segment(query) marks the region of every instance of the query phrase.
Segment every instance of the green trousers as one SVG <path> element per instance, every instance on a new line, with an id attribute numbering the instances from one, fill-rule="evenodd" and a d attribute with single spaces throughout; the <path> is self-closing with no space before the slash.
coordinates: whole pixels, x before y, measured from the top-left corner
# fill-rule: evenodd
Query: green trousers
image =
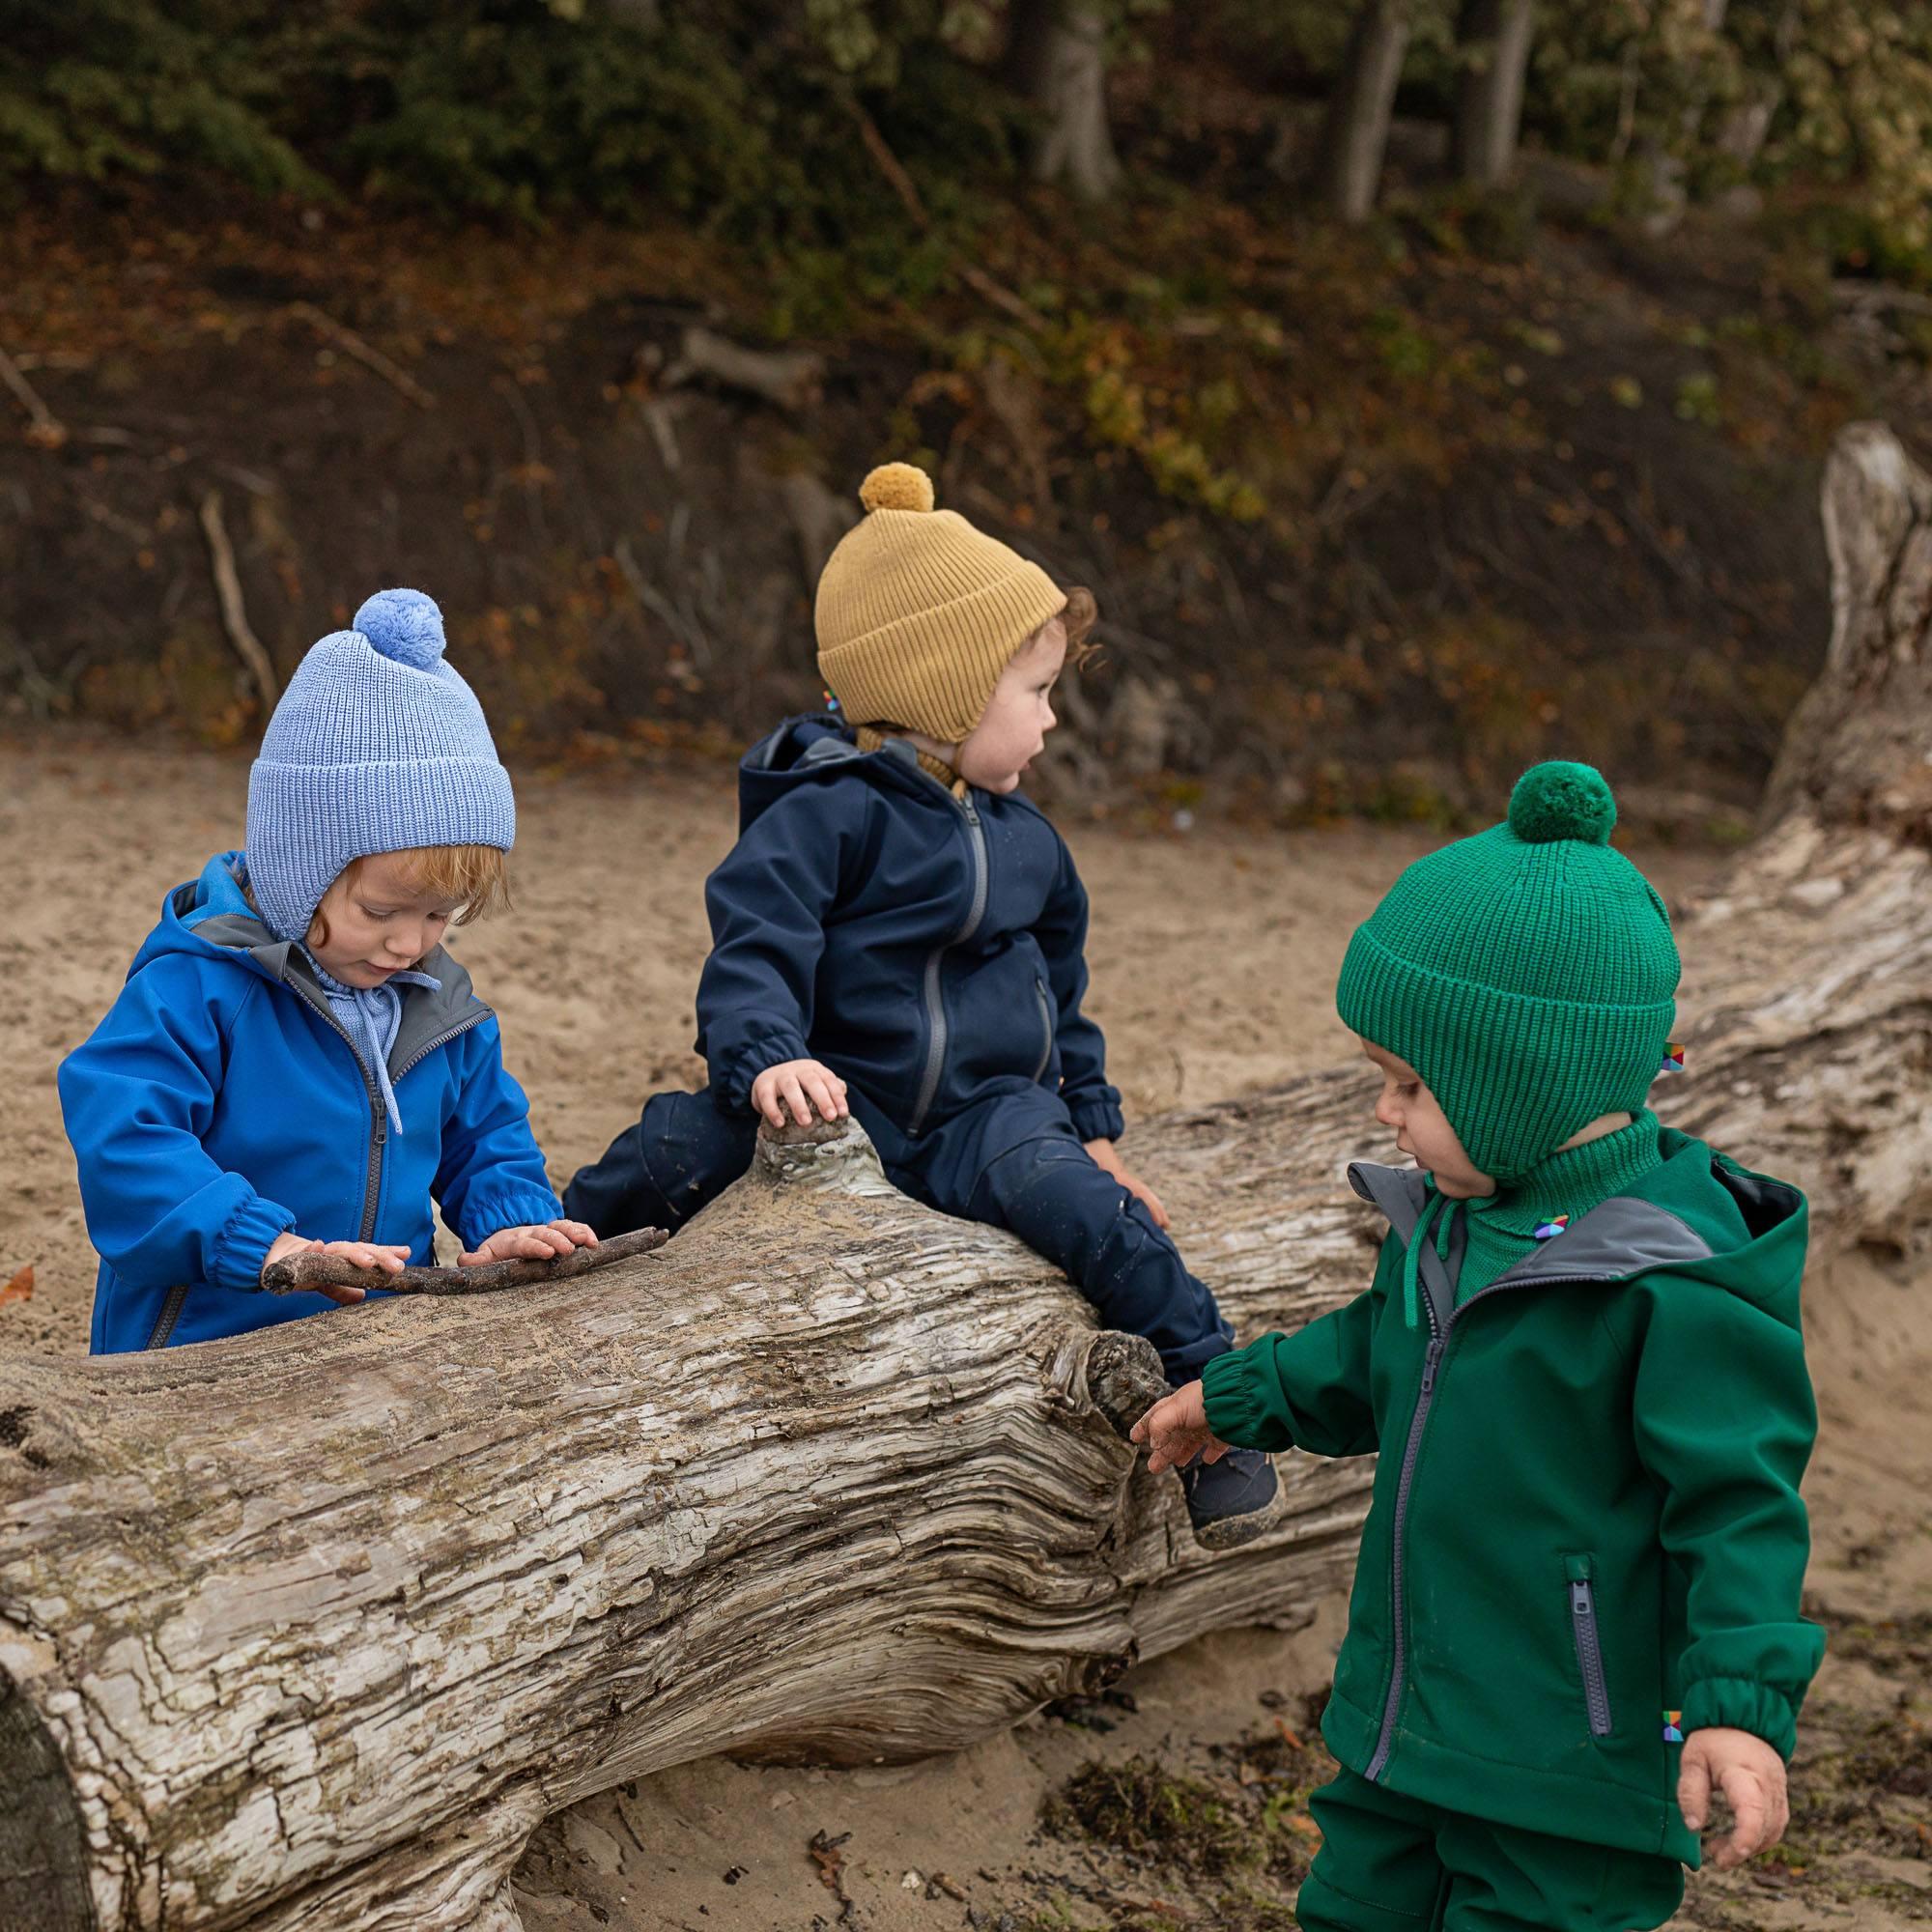
<path id="1" fill-rule="evenodd" d="M 1666 1857 L 1604 1847 L 1494 1824 L 1397 1795 L 1346 1770 L 1311 1798 L 1311 1810 L 1324 1836 L 1295 1907 L 1303 1932 L 1650 1932 L 1671 1917 L 1683 1897 L 1682 1867 Z"/>

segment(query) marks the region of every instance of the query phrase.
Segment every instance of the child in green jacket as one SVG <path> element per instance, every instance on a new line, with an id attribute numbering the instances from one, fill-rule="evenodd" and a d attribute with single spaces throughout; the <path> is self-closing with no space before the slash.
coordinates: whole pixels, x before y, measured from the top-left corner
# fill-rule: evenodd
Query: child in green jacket
<path id="1" fill-rule="evenodd" d="M 1216 1361 L 1135 1426 L 1156 1470 L 1237 1445 L 1341 1457 L 1381 1451 L 1324 1736 L 1344 1769 L 1313 1801 L 1324 1841 L 1297 1903 L 1303 1932 L 1628 1932 L 1661 1925 L 1676 1909 L 1718 1787 L 1735 1817 L 1716 1861 L 1730 1866 L 1776 1842 L 1788 1818 L 1784 1767 L 1824 1634 L 1798 1614 L 1809 1536 L 1799 1486 L 1816 1430 L 1798 1311 L 1806 1236 L 1804 1196 L 1660 1123 L 1644 1103 L 1659 1066 L 1682 1063 L 1671 1037 L 1679 962 L 1662 899 L 1608 840 L 1616 810 L 1607 784 L 1587 765 L 1542 764 L 1518 782 L 1506 822 L 1411 865 L 1351 940 L 1337 1004 L 1384 1081 L 1375 1114 L 1415 1167 L 1352 1166 L 1350 1179 L 1391 1222 L 1369 1291 L 1293 1335 L 1270 1334 Z"/>

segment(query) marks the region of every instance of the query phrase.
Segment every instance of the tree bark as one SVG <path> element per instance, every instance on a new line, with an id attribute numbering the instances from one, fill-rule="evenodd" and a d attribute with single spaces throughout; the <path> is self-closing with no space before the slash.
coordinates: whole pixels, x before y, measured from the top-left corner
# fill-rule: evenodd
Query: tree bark
<path id="1" fill-rule="evenodd" d="M 1395 97 L 1410 31 L 1408 0 L 1365 0 L 1356 17 L 1330 105 L 1323 140 L 1324 195 L 1337 214 L 1349 223 L 1365 220 L 1375 208 L 1381 176 Z"/>
<path id="2" fill-rule="evenodd" d="M 1520 133 L 1525 75 L 1532 43 L 1535 0 L 1464 0 L 1458 25 L 1459 56 L 1463 63 L 1451 146 L 1451 169 L 1458 178 L 1485 188 L 1502 185 L 1513 170 Z"/>
<path id="3" fill-rule="evenodd" d="M 1193 1545 L 1174 1479 L 1148 1479 L 1095 1409 L 1085 1375 L 1093 1321 L 1080 1298 L 1009 1236 L 928 1212 L 888 1186 L 863 1136 L 818 1129 L 798 1146 L 762 1145 L 753 1171 L 668 1247 L 572 1281 L 446 1302 L 409 1297 L 158 1355 L 0 1364 L 0 1924 L 514 1932 L 507 1874 L 542 1816 L 616 1782 L 712 1752 L 856 1764 L 962 1747 L 1037 1705 L 1218 1626 L 1296 1623 L 1347 1574 L 1370 1465 L 1285 1459 L 1283 1519 L 1264 1542 L 1212 1556 Z M 1758 838 L 1682 924 L 1689 1070 L 1659 1087 L 1667 1117 L 1810 1191 L 1818 1245 L 1921 1240 L 1932 1199 L 1932 484 L 1880 427 L 1846 431 L 1825 478 L 1836 616 L 1826 672 L 1794 722 Z M 1377 1144 L 1359 1071 L 1340 1070 L 1139 1129 L 1137 1161 L 1162 1188 L 1191 1259 L 1244 1333 L 1298 1324 L 1360 1289 L 1378 1235 L 1341 1178 L 1346 1159 Z"/>
<path id="4" fill-rule="evenodd" d="M 1108 22 L 1106 9 L 1093 0 L 1033 0 L 1017 13 L 1009 66 L 1022 91 L 1033 100 L 1041 122 L 1034 157 L 1035 178 L 1049 184 L 1064 183 L 1078 198 L 1096 203 L 1112 198 L 1124 177 L 1112 139 L 1106 98 Z"/>

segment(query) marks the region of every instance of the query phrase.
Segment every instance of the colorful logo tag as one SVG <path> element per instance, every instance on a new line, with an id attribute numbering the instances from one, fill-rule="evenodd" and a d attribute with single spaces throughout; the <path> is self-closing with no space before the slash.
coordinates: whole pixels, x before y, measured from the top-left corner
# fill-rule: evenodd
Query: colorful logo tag
<path id="1" fill-rule="evenodd" d="M 1666 1045 L 1661 1070 L 1669 1071 L 1683 1071 L 1685 1064 L 1685 1048 L 1681 1043 L 1671 1042 Z"/>
<path id="2" fill-rule="evenodd" d="M 1663 1712 L 1662 1741 L 1666 1743 L 1683 1743 L 1685 1739 L 1680 1724 L 1682 1714 L 1681 1709 Z"/>
<path id="3" fill-rule="evenodd" d="M 1533 1231 L 1533 1238 L 1539 1241 L 1547 1241 L 1559 1236 L 1566 1231 L 1571 1217 L 1567 1212 L 1550 1218 L 1537 1226 Z"/>

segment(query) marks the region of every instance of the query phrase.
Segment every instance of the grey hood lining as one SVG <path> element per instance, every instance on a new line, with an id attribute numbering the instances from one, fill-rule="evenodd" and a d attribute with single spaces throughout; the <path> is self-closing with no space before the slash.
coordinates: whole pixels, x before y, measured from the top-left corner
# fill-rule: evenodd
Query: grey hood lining
<path id="1" fill-rule="evenodd" d="M 1579 1217 L 1559 1236 L 1520 1259 L 1489 1285 L 1491 1289 L 1519 1280 L 1625 1279 L 1657 1267 L 1692 1265 L 1711 1259 L 1715 1250 L 1678 1215 L 1656 1204 L 1627 1195 L 1612 1196 Z M 1428 1196 L 1422 1174 L 1371 1163 L 1352 1163 L 1348 1172 L 1353 1191 L 1384 1211 L 1399 1238 L 1408 1241 Z M 1419 1270 L 1427 1280 L 1435 1258 L 1432 1244 L 1426 1244 Z"/>
<path id="2" fill-rule="evenodd" d="M 412 984 L 402 986 L 402 1017 L 386 1062 L 392 1078 L 433 1041 L 455 1029 L 474 1024 L 492 1012 L 474 994 L 469 974 L 440 945 L 423 958 L 420 970 L 441 981 L 438 989 Z M 185 929 L 195 936 L 223 949 L 245 952 L 268 978 L 282 982 L 298 981 L 327 1008 L 327 995 L 304 954 L 289 941 L 277 940 L 260 920 L 244 914 L 222 912 Z"/>

